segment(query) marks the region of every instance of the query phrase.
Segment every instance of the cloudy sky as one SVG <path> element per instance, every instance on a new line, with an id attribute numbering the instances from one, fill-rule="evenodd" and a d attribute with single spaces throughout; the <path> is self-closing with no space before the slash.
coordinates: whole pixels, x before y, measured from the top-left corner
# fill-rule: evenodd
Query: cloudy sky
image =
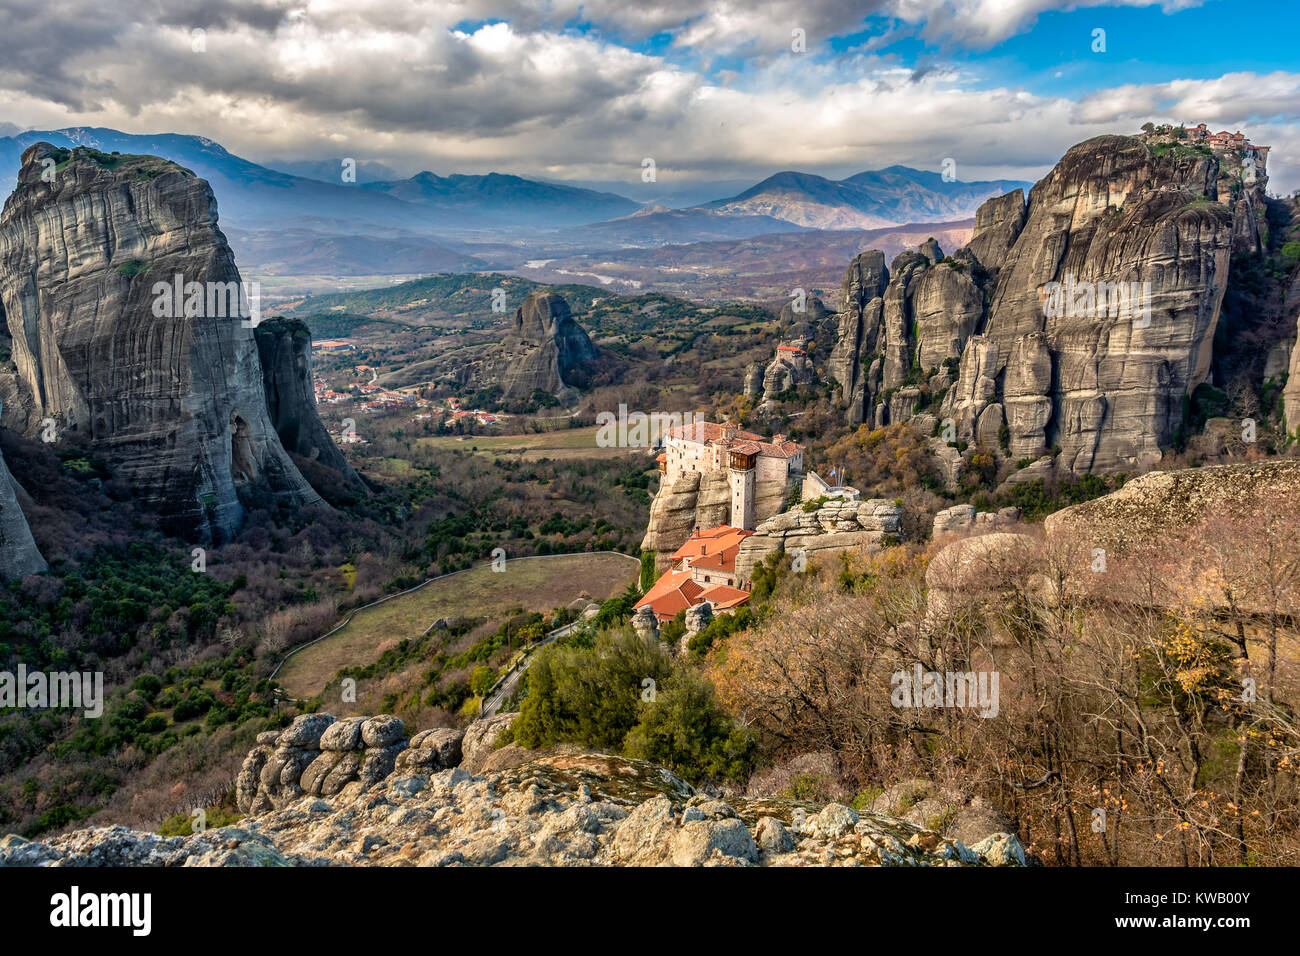
<path id="1" fill-rule="evenodd" d="M 946 157 L 956 161 L 958 178 L 1037 178 L 1072 144 L 1102 132 L 1131 132 L 1150 118 L 1245 130 L 1256 143 L 1272 144 L 1271 189 L 1300 189 L 1300 19 L 1296 0 L 779 0 L 772 3 L 579 0 L 135 0 L 129 5 L 92 0 L 0 0 L 0 132 L 95 125 L 137 133 L 178 132 L 204 135 L 253 160 L 353 158 L 381 161 L 403 173 L 500 171 L 559 179 L 638 182 L 643 158 L 654 158 L 661 182 L 753 179 L 790 167 L 838 176 L 897 163 L 937 170 Z"/>

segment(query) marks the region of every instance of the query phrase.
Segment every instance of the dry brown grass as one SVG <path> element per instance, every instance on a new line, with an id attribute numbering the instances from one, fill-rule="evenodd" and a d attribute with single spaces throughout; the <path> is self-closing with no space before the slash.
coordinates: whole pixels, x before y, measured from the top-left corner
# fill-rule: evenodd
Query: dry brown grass
<path id="1" fill-rule="evenodd" d="M 528 611 L 546 611 L 567 604 L 585 592 L 598 601 L 617 595 L 638 579 L 639 564 L 629 556 L 614 554 L 576 554 L 510 561 L 505 572 L 495 573 L 485 566 L 430 583 L 421 589 L 358 612 L 348 625 L 332 636 L 300 651 L 287 661 L 276 677 L 291 697 L 308 698 L 317 694 L 342 668 L 364 666 L 379 658 L 383 644 L 421 636 L 437 619 L 500 617 L 516 606 Z"/>

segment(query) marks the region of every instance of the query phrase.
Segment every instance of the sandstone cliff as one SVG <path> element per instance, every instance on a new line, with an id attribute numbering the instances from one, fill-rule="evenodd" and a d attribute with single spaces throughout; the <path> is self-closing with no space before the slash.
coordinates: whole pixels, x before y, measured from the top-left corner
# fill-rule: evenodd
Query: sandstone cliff
<path id="1" fill-rule="evenodd" d="M 262 380 L 268 414 L 283 447 L 291 453 L 314 461 L 339 473 L 343 480 L 355 487 L 362 487 L 361 480 L 329 434 L 317 413 L 311 367 L 311 336 L 307 326 L 301 320 L 276 317 L 259 324 L 255 331 L 262 372 Z"/>
<path id="2" fill-rule="evenodd" d="M 1285 305 L 1295 317 L 1296 325 L 1296 337 L 1289 356 L 1289 366 L 1286 383 L 1283 393 L 1283 411 L 1286 430 L 1291 435 L 1300 437 L 1300 273 L 1298 273 L 1292 283 Z"/>
<path id="3" fill-rule="evenodd" d="M 146 504 L 159 510 L 171 530 L 210 539 L 232 535 L 242 519 L 241 493 L 266 494 L 295 506 L 321 503 L 282 447 L 266 411 L 261 370 L 250 321 L 241 318 L 238 300 L 240 277 L 231 251 L 217 224 L 216 201 L 207 183 L 173 163 L 153 157 L 109 155 L 82 148 L 70 151 L 39 143 L 25 151 L 18 184 L 0 216 L 0 306 L 16 373 L 9 373 L 4 392 L 17 398 L 5 407 L 5 423 L 31 433 L 51 420 L 58 435 L 90 445 Z M 158 290 L 171 287 L 179 275 L 183 297 Z"/>
<path id="4" fill-rule="evenodd" d="M 685 543 L 695 529 L 704 529 L 732 523 L 730 478 L 726 470 L 708 473 L 686 472 L 671 484 L 661 484 L 651 503 L 646 533 L 641 544 L 641 550 L 655 552 L 662 561 Z M 788 476 L 784 479 L 757 482 L 754 499 L 754 520 L 760 522 L 783 511 L 799 480 Z"/>
<path id="5" fill-rule="evenodd" d="M 900 255 L 887 271 L 880 252 L 863 253 L 850 267 L 843 283 L 838 338 L 831 364 L 850 423 L 881 425 L 907 419 L 928 406 L 939 419 L 952 418 L 959 440 L 1016 458 L 1036 457 L 1059 445 L 1059 467 L 1076 472 L 1134 470 L 1158 460 L 1183 422 L 1185 397 L 1209 375 L 1212 345 L 1227 280 L 1234 233 L 1248 228 L 1235 219 L 1255 218 L 1255 207 L 1220 194 L 1230 176 L 1207 151 L 1160 151 L 1138 137 L 1102 136 L 1076 146 L 1032 189 L 1026 206 L 1017 192 L 987 201 L 978 213 L 969 246 L 941 259 L 936 248 Z M 1119 299 L 1119 289 L 1137 289 L 1136 297 Z"/>

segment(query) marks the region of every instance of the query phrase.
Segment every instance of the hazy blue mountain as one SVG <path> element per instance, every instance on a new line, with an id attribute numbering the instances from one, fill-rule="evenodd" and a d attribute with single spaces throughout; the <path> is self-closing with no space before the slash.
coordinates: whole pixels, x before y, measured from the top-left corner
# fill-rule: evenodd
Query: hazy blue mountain
<path id="1" fill-rule="evenodd" d="M 672 209 L 662 205 L 644 207 L 628 216 L 573 228 L 562 234 L 563 239 L 592 243 L 607 243 L 614 246 L 648 246 L 716 240 L 749 238 L 757 235 L 804 231 L 804 227 L 766 215 L 726 215 L 706 208 Z"/>
<path id="2" fill-rule="evenodd" d="M 640 208 L 640 204 L 621 196 L 557 183 L 537 181 L 495 172 L 484 175 L 453 174 L 445 177 L 426 171 L 404 180 L 366 183 L 364 189 L 429 207 L 444 216 L 472 218 L 482 225 L 498 222 L 547 228 L 596 222 L 630 214 Z"/>
<path id="3" fill-rule="evenodd" d="M 270 169 L 227 152 L 219 143 L 203 137 L 180 134 L 135 135 L 104 128 L 81 128 L 46 131 L 27 131 L 0 139 L 0 187 L 6 195 L 14 188 L 22 151 L 41 140 L 62 147 L 89 146 L 103 151 L 155 155 L 175 161 L 209 182 L 218 200 L 218 209 L 222 222 L 236 222 L 247 227 L 290 220 L 337 219 L 361 228 L 401 228 L 430 231 L 428 211 L 385 195 L 350 186 L 323 182 Z"/>
<path id="4" fill-rule="evenodd" d="M 670 171 L 660 171 L 657 181 L 648 183 L 640 180 L 638 168 L 634 179 L 629 181 L 609 180 L 577 180 L 565 181 L 561 184 L 615 194 L 648 206 L 665 206 L 676 210 L 702 205 L 723 196 L 731 196 L 751 186 L 753 179 L 737 179 L 693 181 L 683 179 L 677 174 Z M 559 180 L 543 179 L 549 183 Z"/>
<path id="5" fill-rule="evenodd" d="M 363 181 L 371 174 L 389 170 L 381 164 L 358 165 L 358 184 L 341 183 L 339 159 L 290 164 L 308 176 L 273 169 L 235 155 L 206 137 L 178 134 L 136 135 L 105 128 L 70 128 L 48 131 L 27 131 L 0 138 L 0 187 L 6 195 L 15 186 L 21 153 L 34 142 L 45 141 L 60 146 L 88 145 L 102 151 L 158 155 L 181 164 L 209 182 L 217 197 L 221 221 L 247 228 L 286 224 L 333 233 L 339 229 L 382 234 L 394 228 L 423 233 L 447 234 L 506 227 L 558 228 L 628 215 L 641 205 L 621 196 L 501 174 L 437 176 L 426 172 L 406 180 Z"/>
<path id="6" fill-rule="evenodd" d="M 868 229 L 908 223 L 954 220 L 970 216 L 985 199 L 1032 185 L 1022 181 L 946 182 L 940 174 L 896 165 L 885 169 L 860 173 L 841 180 L 833 180 L 814 174 L 792 171 L 780 172 L 730 198 L 704 204 L 705 208 L 730 216 L 768 216 L 810 228 L 829 229 Z"/>
<path id="7" fill-rule="evenodd" d="M 263 161 L 262 165 L 294 175 L 313 179 L 332 184 L 343 184 L 342 177 L 344 157 L 320 160 L 305 160 L 271 159 Z M 400 176 L 394 169 L 381 162 L 373 160 L 355 160 L 356 182 L 361 184 L 395 179 Z"/>

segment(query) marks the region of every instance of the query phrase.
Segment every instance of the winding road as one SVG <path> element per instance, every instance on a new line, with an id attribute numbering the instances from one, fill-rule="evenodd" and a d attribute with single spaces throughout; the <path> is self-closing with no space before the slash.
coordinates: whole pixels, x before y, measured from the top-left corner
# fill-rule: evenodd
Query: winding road
<path id="1" fill-rule="evenodd" d="M 543 639 L 533 646 L 522 659 L 515 664 L 484 701 L 479 719 L 494 716 L 503 704 L 513 693 L 520 679 L 531 664 L 538 651 L 558 638 L 569 634 L 584 621 L 580 620 L 551 631 L 546 634 Z"/>

